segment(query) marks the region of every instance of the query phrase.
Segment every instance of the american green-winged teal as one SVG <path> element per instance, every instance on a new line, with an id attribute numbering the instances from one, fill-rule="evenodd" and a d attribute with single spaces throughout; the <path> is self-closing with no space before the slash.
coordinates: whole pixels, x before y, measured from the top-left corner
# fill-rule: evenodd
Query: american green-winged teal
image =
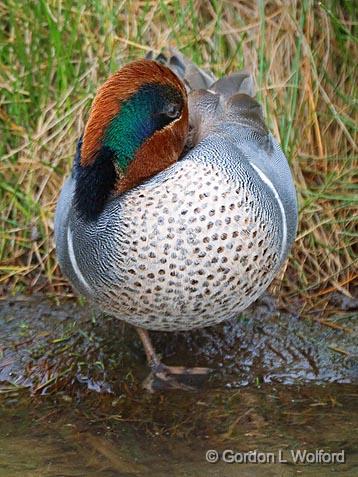
<path id="1" fill-rule="evenodd" d="M 65 182 L 57 206 L 55 221 L 55 236 L 58 259 L 62 270 L 78 292 L 84 295 L 106 312 L 135 326 L 143 342 L 152 372 L 147 388 L 160 382 L 168 387 L 185 387 L 180 381 L 179 374 L 205 374 L 207 368 L 168 367 L 161 363 L 152 346 L 147 330 L 185 330 L 212 325 L 237 315 L 261 295 L 274 278 L 287 256 L 296 234 L 297 220 L 296 192 L 286 157 L 264 123 L 261 107 L 254 98 L 253 78 L 245 72 L 235 73 L 217 80 L 212 74 L 202 71 L 177 51 L 167 58 L 160 54 L 155 60 L 143 59 L 128 64 L 110 77 L 97 91 L 83 135 L 78 144 L 71 176 Z"/>

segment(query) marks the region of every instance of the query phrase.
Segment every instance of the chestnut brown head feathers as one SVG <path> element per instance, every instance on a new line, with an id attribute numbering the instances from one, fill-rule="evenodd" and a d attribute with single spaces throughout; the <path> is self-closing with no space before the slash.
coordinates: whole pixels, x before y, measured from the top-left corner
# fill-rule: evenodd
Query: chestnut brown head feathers
<path id="1" fill-rule="evenodd" d="M 86 190 L 86 209 L 90 200 L 95 212 L 100 210 L 111 193 L 122 193 L 151 177 L 176 161 L 184 148 L 188 132 L 188 116 L 187 95 L 184 85 L 169 68 L 154 61 L 143 59 L 128 64 L 110 77 L 99 89 L 93 102 L 83 137 L 77 169 L 81 178 L 76 195 L 77 203 L 81 202 L 81 194 Z M 92 198 L 87 193 L 90 189 Z"/>

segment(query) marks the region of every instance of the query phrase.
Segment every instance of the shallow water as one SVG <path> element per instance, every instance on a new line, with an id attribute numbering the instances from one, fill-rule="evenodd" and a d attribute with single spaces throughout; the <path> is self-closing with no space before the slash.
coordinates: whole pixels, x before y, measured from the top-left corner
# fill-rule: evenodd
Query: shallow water
<path id="1" fill-rule="evenodd" d="M 276 309 L 274 301 L 267 296 L 244 314 L 242 318 L 222 325 L 189 333 L 154 333 L 154 341 L 166 364 L 210 366 L 214 371 L 208 382 L 196 393 L 170 392 L 151 395 L 141 389 L 141 381 L 147 374 L 143 350 L 133 330 L 115 320 L 99 318 L 86 308 L 70 303 L 55 305 L 40 298 L 2 302 L 0 320 L 0 477 L 25 476 L 168 476 L 252 476 L 341 475 L 352 476 L 358 474 L 357 430 L 358 426 L 354 320 L 355 310 L 345 316 L 344 325 L 348 330 L 334 329 L 304 320 Z M 206 463 L 205 454 L 208 449 L 236 451 L 241 460 L 247 451 L 271 452 L 275 463 Z M 318 463 L 294 464 L 291 452 L 297 450 L 345 452 L 345 463 L 322 464 Z M 288 462 L 279 462 L 280 453 Z"/>
<path id="2" fill-rule="evenodd" d="M 130 397 L 133 408 L 125 413 L 119 401 L 128 397 L 98 396 L 70 400 L 67 395 L 31 400 L 13 396 L 2 399 L 0 437 L 0 477 L 24 476 L 116 476 L 143 475 L 204 476 L 265 475 L 269 476 L 326 475 L 334 471 L 339 475 L 354 476 L 358 470 L 357 440 L 354 436 L 358 426 L 354 388 L 350 385 L 330 385 L 326 387 L 265 386 L 258 389 L 249 387 L 238 391 L 211 391 L 194 395 L 148 396 Z M 225 463 L 210 464 L 205 462 L 205 452 L 209 449 L 223 450 L 228 449 L 242 452 L 257 449 L 261 452 L 272 452 L 278 458 L 280 448 L 288 463 L 245 464 Z M 346 464 L 324 465 L 315 464 L 293 465 L 290 451 L 296 449 L 346 451 Z"/>

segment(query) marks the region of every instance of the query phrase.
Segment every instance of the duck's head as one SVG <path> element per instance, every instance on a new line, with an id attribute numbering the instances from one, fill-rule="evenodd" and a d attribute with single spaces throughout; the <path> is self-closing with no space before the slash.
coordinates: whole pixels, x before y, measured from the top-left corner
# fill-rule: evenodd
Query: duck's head
<path id="1" fill-rule="evenodd" d="M 111 195 L 121 194 L 148 179 L 177 161 L 184 147 L 188 132 L 188 116 L 187 95 L 184 85 L 169 68 L 154 61 L 142 59 L 128 64 L 110 77 L 99 89 L 93 102 L 84 133 L 76 164 L 77 179 L 76 184 L 76 203 L 80 213 L 90 219 L 95 218 L 102 210 L 106 202 Z"/>

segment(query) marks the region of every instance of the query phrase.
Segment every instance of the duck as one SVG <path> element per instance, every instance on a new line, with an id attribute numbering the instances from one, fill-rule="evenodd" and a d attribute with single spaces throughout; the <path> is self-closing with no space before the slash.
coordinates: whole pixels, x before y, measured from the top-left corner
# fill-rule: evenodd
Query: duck
<path id="1" fill-rule="evenodd" d="M 192 382 L 209 374 L 210 368 L 164 365 L 150 339 L 150 330 L 173 332 L 211 326 L 236 317 L 264 293 L 286 260 L 296 235 L 298 218 L 296 192 L 292 175 L 286 156 L 265 123 L 262 109 L 255 97 L 254 77 L 246 69 L 217 79 L 212 73 L 197 66 L 177 50 L 170 49 L 168 53 L 150 54 L 125 65 L 106 80 L 95 95 L 83 133 L 78 142 L 72 169 L 62 188 L 56 207 L 54 227 L 57 258 L 62 272 L 77 291 L 103 312 L 134 326 L 143 344 L 150 372 L 143 385 L 149 391 L 168 389 L 193 389 Z"/>

